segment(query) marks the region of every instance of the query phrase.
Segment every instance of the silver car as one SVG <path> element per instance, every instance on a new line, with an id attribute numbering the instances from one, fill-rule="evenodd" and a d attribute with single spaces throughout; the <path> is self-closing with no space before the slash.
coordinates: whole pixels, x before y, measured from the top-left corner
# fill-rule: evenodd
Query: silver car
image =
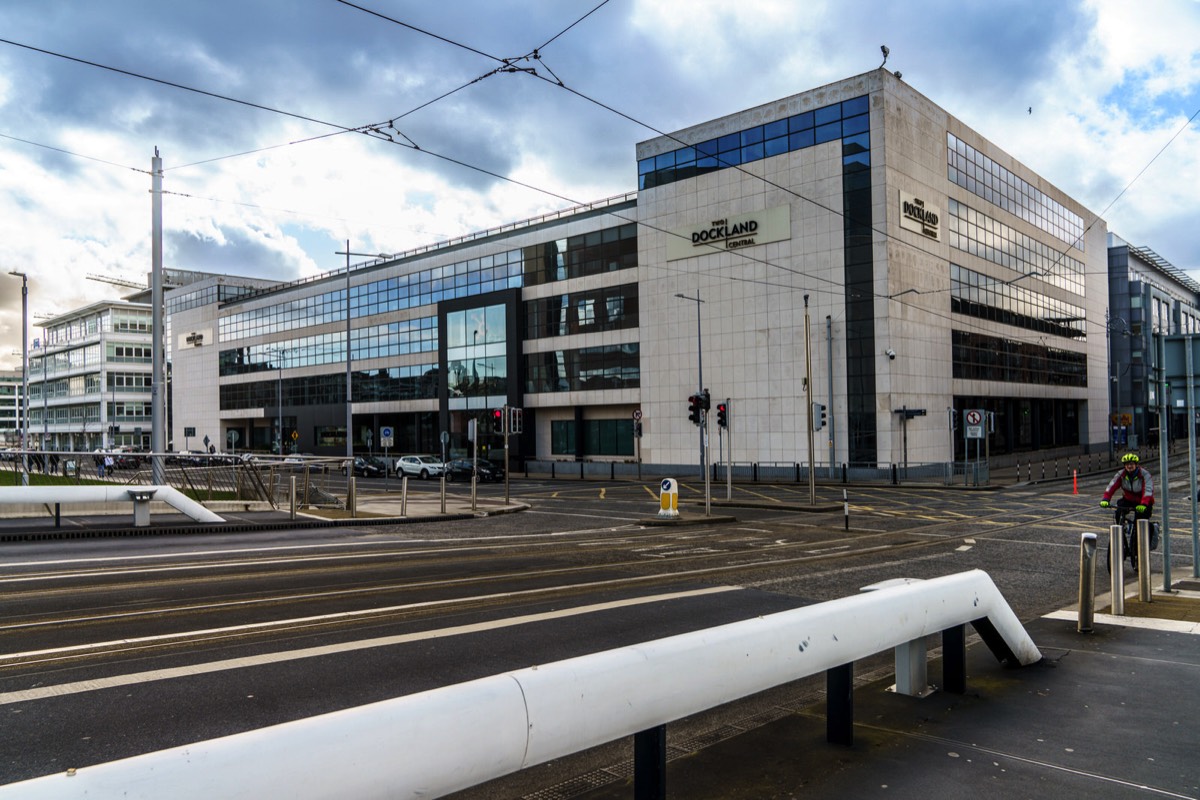
<path id="1" fill-rule="evenodd" d="M 432 455 L 407 455 L 399 458 L 396 463 L 396 472 L 398 476 L 407 476 L 418 477 L 423 480 L 433 477 L 440 477 L 444 471 L 444 463 Z"/>

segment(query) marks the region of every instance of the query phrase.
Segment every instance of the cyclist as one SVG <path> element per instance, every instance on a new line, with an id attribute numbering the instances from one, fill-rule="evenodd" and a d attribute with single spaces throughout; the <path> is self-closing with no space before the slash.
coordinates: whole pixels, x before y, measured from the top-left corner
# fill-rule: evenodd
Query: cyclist
<path id="1" fill-rule="evenodd" d="M 1114 517 L 1119 525 L 1122 515 L 1131 507 L 1135 513 L 1135 520 L 1150 519 L 1152 514 L 1154 501 L 1153 480 L 1149 472 L 1140 466 L 1138 454 L 1128 453 L 1122 457 L 1122 469 L 1115 475 L 1103 494 L 1100 503 L 1101 508 L 1110 508 L 1110 501 L 1120 488 L 1121 496 L 1115 503 L 1117 510 Z"/>

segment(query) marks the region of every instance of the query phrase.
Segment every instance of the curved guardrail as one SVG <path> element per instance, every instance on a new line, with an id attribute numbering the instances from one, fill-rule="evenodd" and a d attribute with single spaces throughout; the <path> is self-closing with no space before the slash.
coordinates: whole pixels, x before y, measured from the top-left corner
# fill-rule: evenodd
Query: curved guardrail
<path id="1" fill-rule="evenodd" d="M 1038 662 L 1042 656 L 986 572 L 976 570 L 931 580 L 914 582 L 766 616 L 538 666 L 253 731 L 0 787 L 0 799 L 127 798 L 224 799 L 269 797 L 433 798 L 629 735 L 641 736 L 670 722 L 805 676 L 834 671 L 863 657 L 972 623 L 999 659 L 1014 666 Z"/>

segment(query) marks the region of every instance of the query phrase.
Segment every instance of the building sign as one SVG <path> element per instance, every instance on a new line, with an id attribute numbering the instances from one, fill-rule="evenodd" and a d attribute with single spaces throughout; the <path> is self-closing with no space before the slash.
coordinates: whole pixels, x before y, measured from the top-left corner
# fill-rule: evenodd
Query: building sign
<path id="1" fill-rule="evenodd" d="M 941 240 L 940 229 L 940 209 L 913 195 L 900 190 L 899 194 L 900 208 L 900 224 L 901 228 L 919 233 L 937 241 Z"/>
<path id="2" fill-rule="evenodd" d="M 212 342 L 211 332 L 210 328 L 197 331 L 189 331 L 177 336 L 178 347 L 182 349 L 186 347 L 200 347 Z"/>
<path id="3" fill-rule="evenodd" d="M 734 216 L 712 219 L 702 224 L 669 231 L 667 243 L 667 261 L 750 247 L 791 238 L 790 205 L 773 208 Z"/>

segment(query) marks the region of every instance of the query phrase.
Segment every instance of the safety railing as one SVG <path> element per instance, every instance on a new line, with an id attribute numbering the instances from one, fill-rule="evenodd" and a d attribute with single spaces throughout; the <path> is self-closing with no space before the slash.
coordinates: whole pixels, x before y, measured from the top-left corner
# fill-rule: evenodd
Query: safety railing
<path id="1" fill-rule="evenodd" d="M 437 797 L 627 736 L 634 736 L 636 797 L 665 797 L 666 724 L 791 681 L 825 672 L 828 691 L 827 739 L 849 745 L 853 729 L 853 662 L 898 646 L 923 648 L 929 635 L 942 633 L 944 689 L 962 693 L 966 683 L 966 624 L 972 624 L 998 659 L 1011 666 L 1035 664 L 1042 656 L 988 575 L 977 570 L 925 581 L 908 582 L 807 607 L 497 675 L 360 707 L 0 787 L 0 800 L 55 798 L 188 798 L 289 796 L 293 800 L 320 797 Z"/>

